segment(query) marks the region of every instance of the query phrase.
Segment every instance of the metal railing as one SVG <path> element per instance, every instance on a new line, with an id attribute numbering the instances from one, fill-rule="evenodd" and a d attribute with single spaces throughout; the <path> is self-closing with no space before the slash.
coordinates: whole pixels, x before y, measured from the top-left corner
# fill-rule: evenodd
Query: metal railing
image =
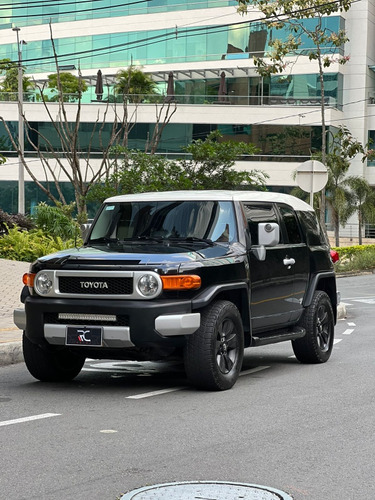
<path id="1" fill-rule="evenodd" d="M 110 103 L 117 104 L 162 104 L 173 103 L 185 105 L 229 105 L 252 106 L 321 106 L 321 98 L 318 96 L 314 97 L 298 96 L 288 97 L 284 96 L 244 95 L 236 95 L 231 93 L 228 95 L 203 95 L 197 94 L 168 96 L 163 94 L 138 94 L 124 95 L 104 94 L 99 100 L 93 91 L 88 91 L 82 95 L 81 100 L 82 104 L 106 104 Z M 42 99 L 39 91 L 24 92 L 23 96 L 23 102 L 41 103 Z M 18 102 L 18 93 L 14 92 L 0 92 L 0 101 L 5 102 Z M 78 94 L 63 94 L 63 100 L 67 103 L 74 103 L 78 102 L 79 98 Z M 332 97 L 325 97 L 324 101 L 327 106 L 338 107 L 337 100 Z M 46 95 L 44 99 L 48 102 L 58 102 L 57 96 Z"/>

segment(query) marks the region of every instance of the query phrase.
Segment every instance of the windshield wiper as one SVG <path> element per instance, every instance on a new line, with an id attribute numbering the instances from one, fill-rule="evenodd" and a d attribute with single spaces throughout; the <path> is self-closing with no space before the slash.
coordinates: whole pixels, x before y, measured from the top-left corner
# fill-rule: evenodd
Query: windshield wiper
<path id="1" fill-rule="evenodd" d="M 88 242 L 88 244 L 93 244 L 101 243 L 105 244 L 114 243 L 119 243 L 119 239 L 118 238 L 100 237 L 101 238 L 90 239 Z"/>
<path id="2" fill-rule="evenodd" d="M 146 242 L 144 243 L 151 242 L 155 242 L 160 243 L 164 241 L 165 241 L 165 239 L 161 237 L 155 237 L 143 235 L 139 236 L 138 236 L 130 238 L 124 238 L 124 239 L 120 241 L 125 243 L 130 242 Z"/>
<path id="3" fill-rule="evenodd" d="M 208 246 L 215 246 L 215 244 L 211 239 L 207 238 L 202 238 L 190 236 L 188 237 L 178 237 L 166 238 L 170 241 L 177 244 L 182 243 L 180 244 L 193 243 L 203 243 L 207 245 Z"/>

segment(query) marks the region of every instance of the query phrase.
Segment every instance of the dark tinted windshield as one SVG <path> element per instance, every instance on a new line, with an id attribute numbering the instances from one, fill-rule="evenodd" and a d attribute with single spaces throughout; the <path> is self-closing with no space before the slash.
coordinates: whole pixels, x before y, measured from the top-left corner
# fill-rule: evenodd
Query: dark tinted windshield
<path id="1" fill-rule="evenodd" d="M 104 206 L 93 228 L 89 242 L 105 239 L 127 240 L 145 238 L 177 239 L 192 238 L 208 239 L 219 242 L 230 242 L 237 239 L 237 230 L 235 221 L 234 210 L 232 202 L 204 201 L 171 201 L 160 202 L 145 202 L 109 203 Z"/>

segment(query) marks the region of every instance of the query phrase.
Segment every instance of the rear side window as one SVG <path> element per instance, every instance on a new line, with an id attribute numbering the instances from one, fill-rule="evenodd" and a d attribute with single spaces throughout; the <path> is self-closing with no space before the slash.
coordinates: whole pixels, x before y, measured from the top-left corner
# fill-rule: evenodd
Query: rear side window
<path id="1" fill-rule="evenodd" d="M 270 222 L 271 223 L 278 223 L 277 215 L 274 208 L 272 204 L 253 204 L 245 202 L 243 205 L 244 211 L 247 221 L 251 237 L 251 245 L 258 245 L 258 224 Z"/>
<path id="2" fill-rule="evenodd" d="M 292 208 L 284 205 L 279 206 L 280 213 L 284 222 L 284 223 L 288 238 L 288 242 L 291 244 L 297 244 L 302 242 L 302 238 L 296 214 Z"/>
<path id="3" fill-rule="evenodd" d="M 322 230 L 318 220 L 314 212 L 299 212 L 298 215 L 302 224 L 305 228 L 307 243 L 308 245 L 315 246 L 323 245 L 327 244 L 325 236 Z"/>

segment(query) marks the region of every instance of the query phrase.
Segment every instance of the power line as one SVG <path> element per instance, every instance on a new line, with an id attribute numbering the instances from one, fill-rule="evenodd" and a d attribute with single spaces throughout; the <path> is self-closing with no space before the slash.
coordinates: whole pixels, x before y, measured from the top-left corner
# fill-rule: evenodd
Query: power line
<path id="1" fill-rule="evenodd" d="M 78 4 L 108 1 L 106 0 L 87 0 L 65 1 L 61 2 L 53 0 L 39 0 L 34 2 L 33 1 L 27 2 L 16 2 L 9 4 L 2 4 L 0 10 L 5 10 L 14 9 L 16 10 L 34 8 L 40 8 L 52 6 L 54 7 L 59 6 L 73 4 Z"/>
<path id="2" fill-rule="evenodd" d="M 76 10 L 56 13 L 45 14 L 46 18 L 54 15 L 76 14 L 80 14 L 86 12 L 91 12 L 101 10 L 103 9 L 103 6 L 99 7 L 96 7 L 88 9 L 81 9 L 77 12 Z M 151 0 L 138 0 L 133 2 L 110 6 L 107 8 L 113 9 L 125 7 L 137 4 L 149 2 Z M 0 16 L 0 19 L 10 19 L 25 18 L 24 14 L 20 15 Z M 36 17 L 40 18 L 42 14 L 28 14 L 26 18 L 31 18 Z"/>

